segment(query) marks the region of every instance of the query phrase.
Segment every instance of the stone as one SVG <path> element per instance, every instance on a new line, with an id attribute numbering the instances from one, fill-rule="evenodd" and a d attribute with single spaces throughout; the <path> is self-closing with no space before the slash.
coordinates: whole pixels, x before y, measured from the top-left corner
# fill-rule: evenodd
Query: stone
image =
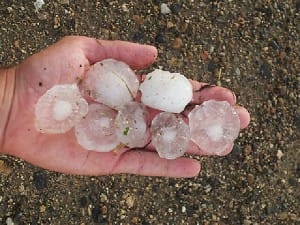
<path id="1" fill-rule="evenodd" d="M 172 43 L 172 48 L 177 49 L 181 48 L 183 44 L 183 43 L 182 39 L 178 37 L 179 38 L 175 38 Z"/>
<path id="2" fill-rule="evenodd" d="M 7 175 L 11 174 L 12 170 L 9 166 L 7 166 L 5 162 L 2 160 L 0 160 L 0 174 L 4 175 L 5 176 L 9 176 Z"/>
<path id="3" fill-rule="evenodd" d="M 171 13 L 171 11 L 167 4 L 163 3 L 162 2 L 160 9 L 161 9 L 161 13 L 163 14 L 167 14 Z"/>
<path id="4" fill-rule="evenodd" d="M 283 153 L 281 150 L 278 150 L 276 155 L 279 160 L 283 157 L 284 154 Z"/>
<path id="5" fill-rule="evenodd" d="M 43 0 L 36 0 L 34 3 L 35 11 L 38 12 L 42 7 L 45 3 Z"/>

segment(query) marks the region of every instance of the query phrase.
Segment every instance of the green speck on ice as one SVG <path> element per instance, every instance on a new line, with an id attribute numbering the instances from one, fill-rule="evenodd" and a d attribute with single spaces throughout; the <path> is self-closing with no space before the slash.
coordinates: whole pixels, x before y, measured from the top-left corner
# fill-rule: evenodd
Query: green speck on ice
<path id="1" fill-rule="evenodd" d="M 129 131 L 129 127 L 126 127 L 124 131 L 123 130 L 123 135 L 127 136 Z"/>

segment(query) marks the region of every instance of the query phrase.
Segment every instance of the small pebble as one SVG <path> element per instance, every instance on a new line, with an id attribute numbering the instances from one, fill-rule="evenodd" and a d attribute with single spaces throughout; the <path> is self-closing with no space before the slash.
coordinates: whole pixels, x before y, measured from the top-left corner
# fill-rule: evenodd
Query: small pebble
<path id="1" fill-rule="evenodd" d="M 13 218 L 9 217 L 6 219 L 6 225 L 14 225 L 15 224 L 12 219 Z"/>
<path id="2" fill-rule="evenodd" d="M 170 7 L 170 8 L 172 12 L 173 13 L 177 14 L 177 12 L 178 14 L 181 9 L 181 5 L 177 3 L 172 3 Z"/>
<path id="3" fill-rule="evenodd" d="M 43 0 L 36 0 L 34 3 L 35 11 L 38 12 L 42 7 L 45 3 Z"/>
<path id="4" fill-rule="evenodd" d="M 238 76 L 242 75 L 241 74 L 241 72 L 239 68 L 237 67 L 235 70 L 235 74 Z"/>
<path id="5" fill-rule="evenodd" d="M 270 64 L 266 61 L 264 61 L 261 66 L 260 69 L 260 71 L 262 75 L 264 78 L 268 78 L 270 77 L 272 72 L 271 73 L 271 68 Z"/>
<path id="6" fill-rule="evenodd" d="M 161 34 L 157 34 L 155 38 L 155 42 L 161 44 L 166 42 L 165 39 L 165 37 Z"/>
<path id="7" fill-rule="evenodd" d="M 276 155 L 279 160 L 283 157 L 284 154 L 283 153 L 281 150 L 278 150 Z"/>
<path id="8" fill-rule="evenodd" d="M 12 13 L 13 12 L 13 8 L 11 7 L 7 7 L 7 9 L 8 13 Z"/>
<path id="9" fill-rule="evenodd" d="M 251 186 L 255 183 L 255 178 L 253 174 L 248 174 L 247 177 L 248 184 Z"/>
<path id="10" fill-rule="evenodd" d="M 139 25 L 143 24 L 143 18 L 141 16 L 137 15 L 133 15 L 132 19 L 135 23 Z"/>
<path id="11" fill-rule="evenodd" d="M 45 205 L 41 205 L 40 208 L 40 212 L 43 213 L 46 211 L 46 206 Z"/>
<path id="12" fill-rule="evenodd" d="M 33 173 L 33 182 L 35 186 L 38 190 L 41 190 L 47 187 L 47 178 L 46 174 L 40 171 Z"/>
<path id="13" fill-rule="evenodd" d="M 179 38 L 175 38 L 172 43 L 172 47 L 175 49 L 178 49 L 182 47 L 183 43 L 182 39 L 178 37 Z"/>
<path id="14" fill-rule="evenodd" d="M 0 160 L 0 174 L 5 176 L 9 176 L 7 175 L 11 174 L 12 170 L 11 168 L 7 166 L 3 160 Z"/>
<path id="15" fill-rule="evenodd" d="M 129 195 L 126 199 L 126 204 L 128 208 L 133 208 L 135 201 L 135 197 L 131 195 Z"/>
<path id="16" fill-rule="evenodd" d="M 69 5 L 70 4 L 70 0 L 59 0 L 58 2 L 63 5 Z"/>
<path id="17" fill-rule="evenodd" d="M 200 54 L 200 58 L 205 61 L 209 58 L 209 53 L 206 51 L 202 51 Z"/>
<path id="18" fill-rule="evenodd" d="M 253 20 L 254 26 L 257 26 L 261 24 L 261 19 L 258 17 L 254 17 Z"/>
<path id="19" fill-rule="evenodd" d="M 171 11 L 167 4 L 163 3 L 162 2 L 160 9 L 161 7 L 161 13 L 163 14 L 167 14 L 171 13 Z"/>
<path id="20" fill-rule="evenodd" d="M 246 145 L 244 151 L 246 156 L 250 155 L 252 151 L 252 149 L 251 145 Z"/>

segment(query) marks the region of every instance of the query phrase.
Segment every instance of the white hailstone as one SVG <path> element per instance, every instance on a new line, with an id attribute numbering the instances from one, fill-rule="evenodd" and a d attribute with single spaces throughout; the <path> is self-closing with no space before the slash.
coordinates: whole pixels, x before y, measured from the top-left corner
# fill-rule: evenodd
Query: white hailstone
<path id="1" fill-rule="evenodd" d="M 197 144 L 202 150 L 210 154 L 220 154 L 225 151 L 231 146 L 233 142 L 238 136 L 240 128 L 240 120 L 238 115 L 234 108 L 226 101 L 209 100 L 195 107 L 188 115 L 189 119 L 189 124 L 191 135 L 191 140 Z"/>
<path id="2" fill-rule="evenodd" d="M 168 112 L 177 113 L 182 112 L 187 104 L 191 101 L 193 94 L 192 86 L 189 80 L 184 76 L 178 73 L 171 73 L 167 71 L 157 69 L 147 75 L 146 78 L 140 86 L 140 89 L 142 93 L 142 97 L 141 99 L 142 103 L 153 108 Z"/>
<path id="3" fill-rule="evenodd" d="M 88 111 L 88 104 L 85 99 L 81 96 L 80 92 L 76 84 L 66 84 L 62 85 L 56 85 L 47 91 L 44 95 L 40 97 L 35 107 L 35 125 L 37 130 L 42 133 L 64 133 L 68 131 L 86 115 Z"/>
<path id="4" fill-rule="evenodd" d="M 114 150 L 120 143 L 118 139 L 116 134 L 115 119 L 117 112 L 105 105 L 101 104 L 90 104 L 89 107 L 89 111 L 87 115 L 75 126 L 75 135 L 79 144 L 85 149 L 90 150 L 101 152 L 108 152 Z"/>
<path id="5" fill-rule="evenodd" d="M 180 118 L 176 117 L 176 115 L 171 113 L 166 112 L 162 112 L 154 117 L 150 128 L 152 137 L 152 143 L 161 158 L 174 159 L 182 156 L 186 152 L 190 138 L 190 133 L 188 125 Z"/>
<path id="6" fill-rule="evenodd" d="M 127 146 L 131 148 L 139 147 L 143 147 L 147 144 L 150 135 L 147 124 L 147 112 L 145 107 L 141 103 L 135 102 L 129 102 L 119 109 L 118 114 L 115 121 L 117 129 L 117 134 L 120 141 Z"/>
<path id="7" fill-rule="evenodd" d="M 123 62 L 112 59 L 107 59 L 93 65 L 87 72 L 85 82 L 85 87 L 89 95 L 96 101 L 104 104 L 112 108 L 117 109 L 126 103 L 132 101 L 136 97 L 138 90 L 139 86 L 139 82 L 135 73 L 128 65 Z"/>

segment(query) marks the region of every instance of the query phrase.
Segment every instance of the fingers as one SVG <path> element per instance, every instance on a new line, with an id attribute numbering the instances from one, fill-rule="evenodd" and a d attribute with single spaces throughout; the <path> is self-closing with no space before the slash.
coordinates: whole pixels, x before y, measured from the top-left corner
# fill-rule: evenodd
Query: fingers
<path id="1" fill-rule="evenodd" d="M 148 176 L 153 176 L 176 177 L 178 178 L 183 177 L 193 177 L 198 175 L 200 171 L 200 165 L 198 161 L 193 159 L 185 158 L 180 158 L 173 160 L 169 160 L 160 158 L 155 152 L 144 152 L 136 150 L 132 150 L 134 151 L 129 151 L 125 153 L 119 162 L 118 166 L 116 166 L 112 172 L 115 173 L 126 173 L 143 175 Z"/>
<path id="2" fill-rule="evenodd" d="M 157 50 L 155 47 L 148 45 L 143 45 L 129 42 L 121 41 L 114 41 L 98 40 L 93 38 L 83 37 L 70 37 L 75 38 L 80 41 L 81 48 L 91 64 L 93 64 L 99 61 L 109 58 L 113 58 L 117 60 L 122 61 L 126 63 L 134 69 L 142 69 L 152 64 L 156 60 L 157 56 Z"/>
<path id="3" fill-rule="evenodd" d="M 224 151 L 220 153 L 217 154 L 213 153 L 207 152 L 198 147 L 194 142 L 190 141 L 188 149 L 189 149 L 187 153 L 195 155 L 214 156 L 212 155 L 223 156 L 227 155 L 232 151 L 233 145 L 233 143 Z"/>
<path id="4" fill-rule="evenodd" d="M 185 158 L 181 158 L 174 160 L 169 160 L 160 158 L 155 152 L 144 151 L 136 150 L 131 150 L 121 154 L 104 153 L 90 152 L 81 170 L 81 174 L 86 175 L 120 174 L 118 173 L 134 174 L 148 176 L 180 177 L 193 177 L 198 175 L 200 170 L 200 165 L 198 161 L 193 159 Z"/>
<path id="5" fill-rule="evenodd" d="M 210 85 L 206 83 L 203 83 L 192 80 L 189 81 L 191 82 L 193 89 L 193 98 L 191 103 L 194 104 L 200 104 L 205 101 L 212 99 L 220 101 L 226 101 L 233 105 L 236 103 L 236 97 L 234 93 L 228 89 L 223 87 L 218 86 Z"/>
<path id="6" fill-rule="evenodd" d="M 240 120 L 240 125 L 241 129 L 246 129 L 250 122 L 250 116 L 249 112 L 245 108 L 238 105 L 233 106 L 238 113 Z"/>

